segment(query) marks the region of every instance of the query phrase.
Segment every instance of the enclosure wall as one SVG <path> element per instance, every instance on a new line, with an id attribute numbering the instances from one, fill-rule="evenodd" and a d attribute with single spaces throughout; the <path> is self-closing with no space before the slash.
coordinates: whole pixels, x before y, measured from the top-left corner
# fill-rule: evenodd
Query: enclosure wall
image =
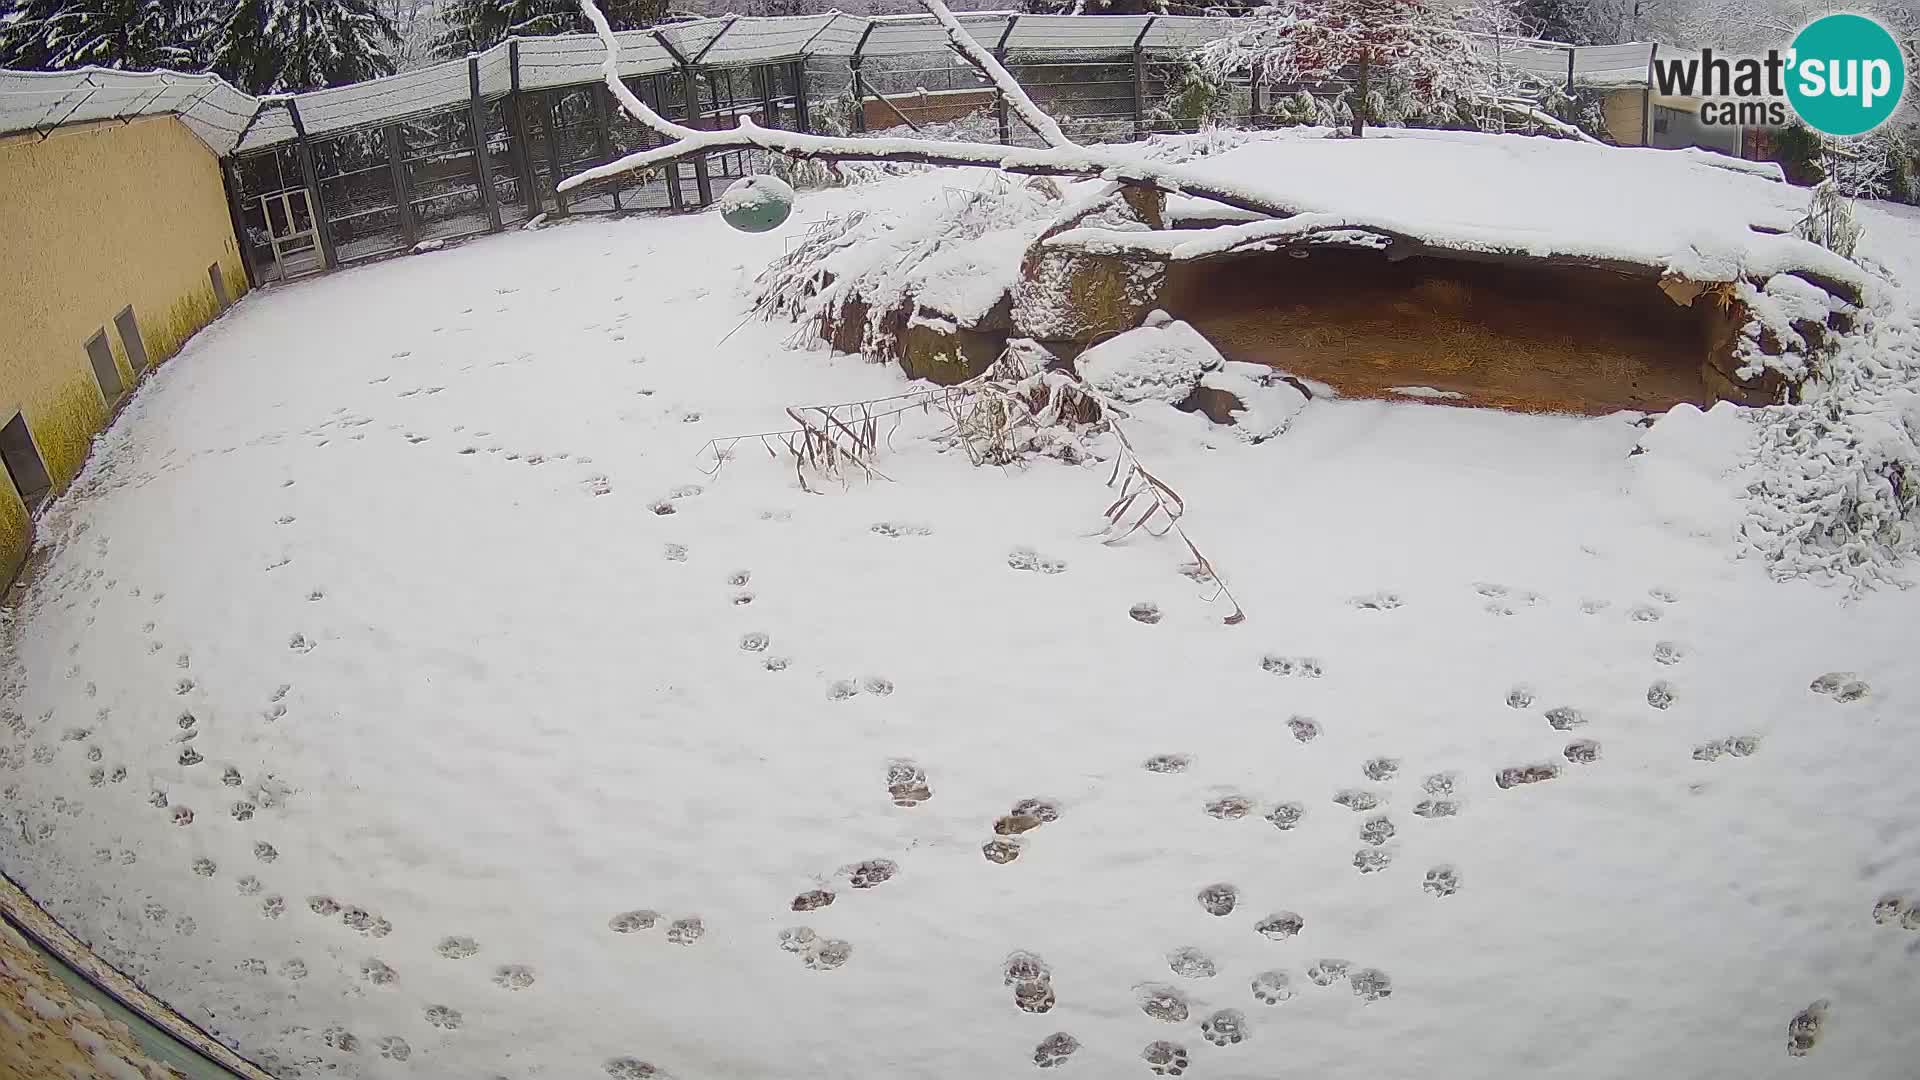
<path id="1" fill-rule="evenodd" d="M 229 300 L 247 288 L 216 155 L 186 126 L 170 115 L 109 121 L 0 138 L 0 236 L 7 237 L 6 258 L 0 261 L 0 426 L 21 415 L 54 493 L 64 488 L 79 470 L 89 442 L 140 374 L 122 332 L 137 324 L 135 349 L 150 367 L 168 358 L 222 310 L 209 269 L 217 264 Z M 0 579 L 11 577 L 28 547 L 29 513 L 15 482 L 21 448 L 16 441 L 0 484 Z M 114 371 L 96 341 L 97 366 L 89 356 L 88 342 L 103 333 Z"/>

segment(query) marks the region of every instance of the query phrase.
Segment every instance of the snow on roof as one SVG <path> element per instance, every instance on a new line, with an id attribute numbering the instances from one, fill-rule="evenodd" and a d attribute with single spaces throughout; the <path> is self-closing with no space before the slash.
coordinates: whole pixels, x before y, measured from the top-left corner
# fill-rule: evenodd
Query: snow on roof
<path id="1" fill-rule="evenodd" d="M 125 119 L 147 115 L 176 115 L 218 155 L 230 152 L 256 109 L 257 101 L 213 75 L 165 72 L 135 73 L 93 67 L 61 72 L 0 71 L 0 135 L 110 119 Z"/>
<path id="2" fill-rule="evenodd" d="M 1300 208 L 1299 216 L 1210 229 L 1105 235 L 1099 230 L 1072 230 L 1051 241 L 1069 247 L 1163 248 L 1167 257 L 1192 258 L 1301 238 L 1326 227 L 1377 228 L 1441 248 L 1462 251 L 1570 258 L 1677 273 L 1697 281 L 1730 281 L 1798 271 L 1861 287 L 1866 279 L 1857 265 L 1789 233 L 1807 211 L 1808 192 L 1752 172 L 1705 163 L 1702 156 L 1521 136 L 1449 131 L 1379 130 L 1362 139 L 1330 138 L 1323 129 L 1295 129 L 1190 163 L 1189 169 L 1223 185 L 1233 185 Z"/>

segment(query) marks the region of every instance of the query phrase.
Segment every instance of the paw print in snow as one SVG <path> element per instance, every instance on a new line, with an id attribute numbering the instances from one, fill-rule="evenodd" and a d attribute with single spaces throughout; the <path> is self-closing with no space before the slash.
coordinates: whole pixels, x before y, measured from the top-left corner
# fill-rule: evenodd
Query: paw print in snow
<path id="1" fill-rule="evenodd" d="M 1391 980 L 1384 972 L 1374 968 L 1364 968 L 1351 973 L 1348 978 L 1354 993 L 1366 1003 L 1372 1003 L 1390 996 L 1392 992 Z"/>
<path id="2" fill-rule="evenodd" d="M 850 959 L 852 947 L 849 942 L 838 939 L 821 939 L 805 951 L 802 958 L 804 965 L 811 970 L 827 971 L 836 969 L 842 966 Z"/>
<path id="3" fill-rule="evenodd" d="M 1660 641 L 1655 644 L 1652 655 L 1654 660 L 1663 665 L 1671 666 L 1679 663 L 1684 659 L 1686 652 L 1682 646 L 1674 642 L 1668 641 Z"/>
<path id="4" fill-rule="evenodd" d="M 863 692 L 882 697 L 887 696 L 894 692 L 894 684 L 887 678 L 875 676 L 868 676 L 861 680 L 860 688 Z"/>
<path id="5" fill-rule="evenodd" d="M 1370 780 L 1377 782 L 1384 782 L 1393 778 L 1399 769 L 1400 763 L 1399 759 L 1383 757 L 1377 757 L 1368 760 L 1363 765 L 1363 773 Z"/>
<path id="6" fill-rule="evenodd" d="M 1186 772 L 1191 766 L 1193 760 L 1188 754 L 1157 754 L 1143 762 L 1143 768 L 1152 773 L 1170 774 Z"/>
<path id="7" fill-rule="evenodd" d="M 1187 1069 L 1189 1060 L 1187 1051 L 1177 1044 L 1162 1040 L 1157 1040 L 1150 1043 L 1143 1049 L 1141 1056 L 1153 1074 L 1160 1076 L 1181 1076 Z"/>
<path id="8" fill-rule="evenodd" d="M 1295 994 L 1287 974 L 1282 971 L 1270 970 L 1261 972 L 1252 977 L 1250 987 L 1253 997 L 1262 1004 L 1270 1006 L 1278 1005 L 1293 998 Z"/>
<path id="9" fill-rule="evenodd" d="M 284 961 L 278 966 L 278 972 L 280 976 L 289 980 L 297 981 L 305 978 L 308 972 L 306 964 L 298 958 Z"/>
<path id="10" fill-rule="evenodd" d="M 1403 602 L 1399 596 L 1391 592 L 1381 591 L 1352 597 L 1348 601 L 1349 605 L 1361 610 L 1388 611 L 1399 608 Z"/>
<path id="11" fill-rule="evenodd" d="M 1577 739 L 1568 743 L 1563 751 L 1563 755 L 1570 762 L 1583 765 L 1595 763 L 1601 755 L 1601 747 L 1597 741 L 1589 739 Z"/>
<path id="12" fill-rule="evenodd" d="M 1443 865 L 1429 870 L 1426 874 L 1423 886 L 1424 891 L 1436 897 L 1452 896 L 1458 889 L 1460 882 L 1457 870 L 1451 866 Z"/>
<path id="13" fill-rule="evenodd" d="M 256 858 L 263 863 L 272 863 L 278 858 L 277 850 L 270 843 L 258 842 L 254 846 L 254 853 Z"/>
<path id="14" fill-rule="evenodd" d="M 1166 1023 L 1183 1023 L 1190 1015 L 1190 1007 L 1184 994 L 1176 988 L 1161 984 L 1147 984 L 1136 988 L 1136 998 L 1142 1012 L 1151 1018 Z"/>
<path id="15" fill-rule="evenodd" d="M 374 985 L 383 987 L 393 985 L 397 979 L 396 971 L 378 958 L 369 958 L 360 964 L 360 974 L 364 980 Z"/>
<path id="16" fill-rule="evenodd" d="M 523 990 L 532 986 L 536 980 L 532 968 L 522 965 L 503 965 L 495 969 L 492 978 L 494 985 L 502 989 L 513 991 Z"/>
<path id="17" fill-rule="evenodd" d="M 1287 724 L 1294 738 L 1301 743 L 1309 743 L 1321 734 L 1321 727 L 1314 719 L 1304 716 L 1296 715 L 1289 718 Z"/>
<path id="18" fill-rule="evenodd" d="M 405 1062 L 411 1057 L 411 1046 L 404 1038 L 397 1036 L 380 1037 L 375 1043 L 382 1058 L 400 1062 Z"/>
<path id="19" fill-rule="evenodd" d="M 1395 835 L 1396 830 L 1389 818 L 1382 815 L 1370 818 L 1361 827 L 1359 835 L 1363 842 L 1376 847 L 1384 844 Z"/>
<path id="20" fill-rule="evenodd" d="M 1253 800 L 1243 795 L 1229 794 L 1212 800 L 1205 804 L 1204 809 L 1207 816 L 1220 820 L 1236 820 L 1244 817 L 1253 811 L 1255 807 Z"/>
<path id="21" fill-rule="evenodd" d="M 1184 978 L 1210 978 L 1217 974 L 1217 966 L 1214 960 L 1199 949 L 1190 946 L 1177 949 L 1166 955 L 1170 970 L 1175 974 Z"/>
<path id="22" fill-rule="evenodd" d="M 424 1013 L 424 1019 L 432 1027 L 443 1030 L 457 1030 L 463 1026 L 463 1017 L 459 1010 L 443 1005 L 428 1006 Z"/>
<path id="23" fill-rule="evenodd" d="M 669 543 L 663 546 L 663 556 L 667 561 L 682 562 L 687 561 L 689 553 L 687 546 L 675 543 Z"/>
<path id="24" fill-rule="evenodd" d="M 668 1080 L 666 1074 L 650 1063 L 630 1057 L 618 1057 L 604 1062 L 603 1069 L 612 1080 Z"/>
<path id="25" fill-rule="evenodd" d="M 1346 978 L 1350 963 L 1341 959 L 1324 958 L 1317 961 L 1307 969 L 1308 978 L 1316 986 L 1327 987 Z"/>
<path id="26" fill-rule="evenodd" d="M 616 933 L 629 934 L 652 928 L 661 917 L 659 913 L 649 910 L 635 910 L 618 914 L 609 919 L 608 927 Z"/>
<path id="27" fill-rule="evenodd" d="M 1676 699 L 1676 694 L 1672 685 L 1665 680 L 1657 680 L 1650 685 L 1646 693 L 1646 699 L 1649 706 L 1656 709 L 1664 710 L 1670 707 Z"/>
<path id="28" fill-rule="evenodd" d="M 810 949 L 818 938 L 816 932 L 809 927 L 799 926 L 783 929 L 779 934 L 778 939 L 781 950 L 791 953 L 800 954 Z"/>
<path id="29" fill-rule="evenodd" d="M 827 698 L 832 701 L 843 701 L 857 695 L 859 691 L 858 684 L 848 678 L 831 682 L 827 689 Z"/>
<path id="30" fill-rule="evenodd" d="M 1584 725 L 1587 721 L 1583 714 L 1577 709 L 1565 706 L 1560 706 L 1548 710 L 1545 715 L 1551 727 L 1560 731 L 1566 731 L 1576 727 Z"/>
<path id="31" fill-rule="evenodd" d="M 1520 785 L 1531 784 L 1559 777 L 1561 771 L 1559 766 L 1549 763 L 1510 767 L 1502 769 L 1496 774 L 1496 785 L 1503 790 Z"/>
<path id="32" fill-rule="evenodd" d="M 1163 617 L 1161 612 L 1157 605 L 1150 602 L 1141 602 L 1133 605 L 1129 610 L 1128 615 L 1136 622 L 1149 625 L 1157 624 Z"/>
<path id="33" fill-rule="evenodd" d="M 339 1026 L 330 1026 L 323 1031 L 323 1040 L 327 1046 L 342 1053 L 357 1053 L 360 1047 L 357 1037 L 351 1032 Z"/>
<path id="34" fill-rule="evenodd" d="M 1659 610 L 1647 605 L 1637 605 L 1629 610 L 1629 616 L 1633 621 L 1647 623 L 1656 622 L 1662 617 Z"/>
<path id="35" fill-rule="evenodd" d="M 1828 672 L 1814 679 L 1809 685 L 1809 689 L 1818 694 L 1832 697 L 1836 702 L 1849 703 L 1865 698 L 1871 690 L 1866 682 L 1858 680 L 1853 672 Z"/>
<path id="36" fill-rule="evenodd" d="M 1271 940 L 1285 940 L 1298 934 L 1304 927 L 1303 917 L 1291 911 L 1281 911 L 1267 916 L 1256 923 L 1255 930 Z"/>
<path id="37" fill-rule="evenodd" d="M 176 826 L 183 827 L 190 826 L 194 819 L 194 813 L 191 808 L 183 806 L 177 806 L 172 809 L 171 819 Z"/>
<path id="38" fill-rule="evenodd" d="M 1228 1008 L 1218 1010 L 1201 1022 L 1202 1035 L 1215 1045 L 1221 1047 L 1244 1042 L 1250 1035 L 1244 1013 L 1237 1009 Z"/>
<path id="39" fill-rule="evenodd" d="M 1376 793 L 1364 790 L 1348 789 L 1336 794 L 1332 801 L 1356 813 L 1374 810 L 1380 805 L 1382 800 Z"/>
<path id="40" fill-rule="evenodd" d="M 887 773 L 887 785 L 890 798 L 894 805 L 905 808 L 913 807 L 930 799 L 932 795 L 925 770 L 912 760 L 897 759 L 889 762 Z"/>
<path id="41" fill-rule="evenodd" d="M 293 651 L 304 654 L 313 650 L 317 643 L 301 634 L 296 632 L 289 640 L 288 647 Z"/>
<path id="42" fill-rule="evenodd" d="M 1384 869 L 1392 862 L 1392 852 L 1383 848 L 1364 848 L 1355 852 L 1352 863 L 1361 874 L 1375 873 Z"/>
<path id="43" fill-rule="evenodd" d="M 265 897 L 261 905 L 261 913 L 263 917 L 270 919 L 277 919 L 285 912 L 285 899 L 276 895 Z"/>
<path id="44" fill-rule="evenodd" d="M 1261 666 L 1264 671 L 1282 677 L 1298 677 L 1316 679 L 1322 677 L 1323 671 L 1320 661 L 1314 658 L 1288 657 L 1270 654 L 1262 658 Z"/>
<path id="45" fill-rule="evenodd" d="M 840 872 L 848 877 L 853 888 L 860 889 L 872 888 L 889 880 L 898 872 L 898 865 L 892 861 L 885 859 L 873 859 L 843 867 Z"/>
<path id="46" fill-rule="evenodd" d="M 696 915 L 675 920 L 669 924 L 666 937 L 669 943 L 686 946 L 690 946 L 698 942 L 704 935 L 705 931 L 702 919 Z"/>
<path id="47" fill-rule="evenodd" d="M 769 672 L 778 672 L 786 670 L 790 663 L 789 659 L 783 656 L 767 656 L 762 663 L 763 669 Z"/>
<path id="48" fill-rule="evenodd" d="M 257 807 L 252 802 L 241 800 L 233 803 L 230 809 L 230 813 L 234 820 L 242 822 L 250 820 L 254 817 Z"/>
<path id="49" fill-rule="evenodd" d="M 223 769 L 222 784 L 229 787 L 237 787 L 242 785 L 243 778 L 240 772 L 234 766 L 228 766 Z"/>
<path id="50" fill-rule="evenodd" d="M 1510 690 L 1506 698 L 1506 703 L 1510 708 L 1519 709 L 1529 708 L 1535 700 L 1535 694 L 1532 688 L 1523 684 L 1516 686 Z"/>
<path id="51" fill-rule="evenodd" d="M 1036 1047 L 1033 1053 L 1033 1061 L 1039 1068 L 1051 1068 L 1065 1064 L 1068 1058 L 1080 1048 L 1080 1042 L 1067 1032 L 1056 1032 L 1042 1040 Z"/>
<path id="52" fill-rule="evenodd" d="M 178 763 L 183 767 L 190 767 L 201 762 L 205 759 L 190 745 L 181 750 L 178 756 Z"/>
<path id="53" fill-rule="evenodd" d="M 1790 1056 L 1803 1057 L 1815 1048 L 1821 1036 L 1829 1003 L 1825 998 L 1814 1002 L 1795 1015 L 1789 1022 L 1787 1051 Z"/>
<path id="54" fill-rule="evenodd" d="M 1304 816 L 1305 810 L 1304 806 L 1297 802 L 1282 802 L 1274 806 L 1264 817 L 1278 830 L 1289 831 L 1295 828 Z"/>
<path id="55" fill-rule="evenodd" d="M 1678 598 L 1676 593 L 1672 590 L 1661 586 L 1655 586 L 1648 590 L 1647 595 L 1661 603 L 1672 604 L 1676 602 Z"/>
<path id="56" fill-rule="evenodd" d="M 341 908 L 337 901 L 325 896 L 314 896 L 308 898 L 308 907 L 314 914 L 324 917 L 330 917 L 340 912 Z"/>
<path id="57" fill-rule="evenodd" d="M 449 936 L 444 938 L 435 946 L 435 952 L 443 958 L 452 959 L 465 959 L 477 954 L 480 947 L 473 938 L 465 936 Z"/>
<path id="58" fill-rule="evenodd" d="M 1011 862 L 1018 858 L 1022 850 L 1022 842 L 1015 838 L 997 837 L 982 844 L 982 855 L 990 862 L 1003 865 Z"/>
<path id="59" fill-rule="evenodd" d="M 899 538 L 911 536 L 926 536 L 932 533 L 931 528 L 923 526 L 890 522 L 882 522 L 872 525 L 870 531 L 878 535 L 889 538 Z"/>
<path id="60" fill-rule="evenodd" d="M 1237 904 L 1238 897 L 1237 890 L 1233 885 L 1226 883 L 1216 883 L 1201 889 L 1195 897 L 1204 911 L 1213 916 L 1225 916 L 1231 913 Z"/>
<path id="61" fill-rule="evenodd" d="M 203 857 L 194 860 L 191 868 L 196 875 L 210 878 L 214 876 L 217 870 L 217 865 L 212 859 Z"/>
<path id="62" fill-rule="evenodd" d="M 769 636 L 762 632 L 751 632 L 742 636 L 739 641 L 739 648 L 744 651 L 751 652 L 763 652 L 771 642 Z"/>

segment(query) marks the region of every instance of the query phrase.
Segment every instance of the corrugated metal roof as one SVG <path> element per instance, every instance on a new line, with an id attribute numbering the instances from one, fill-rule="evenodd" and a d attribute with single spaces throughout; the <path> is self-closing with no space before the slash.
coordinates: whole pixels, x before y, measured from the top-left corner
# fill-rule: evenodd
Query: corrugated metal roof
<path id="1" fill-rule="evenodd" d="M 134 73 L 98 68 L 87 68 L 62 72 L 0 71 L 0 134 L 50 129 L 58 126 L 149 115 L 177 114 L 216 154 L 228 154 L 256 111 L 258 100 L 237 90 L 214 75 L 165 72 Z"/>

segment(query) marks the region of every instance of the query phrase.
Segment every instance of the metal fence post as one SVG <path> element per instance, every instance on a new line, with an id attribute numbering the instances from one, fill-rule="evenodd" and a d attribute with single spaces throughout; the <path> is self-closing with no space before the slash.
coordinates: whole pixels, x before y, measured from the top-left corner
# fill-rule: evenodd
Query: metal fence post
<path id="1" fill-rule="evenodd" d="M 805 59 L 791 62 L 796 100 L 796 123 L 799 130 L 805 132 L 812 132 L 808 82 Z"/>
<path id="2" fill-rule="evenodd" d="M 607 105 L 609 90 L 602 81 L 590 85 L 591 113 L 594 126 L 598 164 L 604 164 L 613 160 L 613 154 Z M 623 208 L 617 183 L 611 190 L 612 208 L 619 213 Z"/>
<path id="3" fill-rule="evenodd" d="M 1143 42 L 1151 29 L 1157 16 L 1149 15 L 1132 45 L 1131 56 L 1133 79 L 1133 116 L 1136 139 L 1146 133 L 1146 91 Z"/>
<path id="4" fill-rule="evenodd" d="M 487 146 L 489 141 L 480 91 L 479 59 L 477 54 L 469 54 L 468 63 L 470 90 L 469 108 L 471 141 L 473 146 L 476 176 L 489 224 L 489 231 L 498 232 L 503 228 L 496 193 L 493 187 Z"/>
<path id="5" fill-rule="evenodd" d="M 549 173 L 555 188 L 556 212 L 562 216 L 569 215 L 568 197 L 559 187 L 564 178 L 562 174 L 561 140 L 557 101 L 563 90 L 555 88 L 543 92 L 544 107 L 540 109 L 545 129 Z"/>
<path id="6" fill-rule="evenodd" d="M 670 208 L 675 211 L 684 210 L 684 196 L 681 186 L 681 174 L 678 162 L 670 162 L 665 167 L 665 180 L 667 185 Z M 664 115 L 667 111 L 663 105 L 670 76 L 663 74 L 650 77 L 647 85 L 651 87 L 651 100 L 647 103 L 653 106 Z M 665 139 L 660 139 L 661 145 L 665 145 Z"/>
<path id="7" fill-rule="evenodd" d="M 243 271 L 247 278 L 245 285 L 249 290 L 259 285 L 262 279 L 255 265 L 251 242 L 246 230 L 241 196 L 242 186 L 236 158 L 228 157 L 220 160 L 220 166 L 232 227 L 241 258 Z"/>
<path id="8" fill-rule="evenodd" d="M 683 81 L 686 122 L 689 127 L 704 128 L 698 94 L 696 69 L 690 65 L 683 69 Z M 710 173 L 705 155 L 701 155 L 694 158 L 696 186 L 700 205 L 705 206 L 713 201 Z"/>
<path id="9" fill-rule="evenodd" d="M 515 167 L 523 193 L 522 204 L 526 216 L 530 219 L 543 211 L 543 200 L 538 188 L 529 143 L 528 125 L 522 95 L 519 44 L 518 38 L 509 40 L 510 84 L 507 113 Z"/>
<path id="10" fill-rule="evenodd" d="M 1012 145 L 1009 109 L 1005 93 L 995 84 L 995 93 L 996 115 L 999 141 L 1001 145 Z M 1017 24 L 1019 15 L 1009 16 L 1007 25 L 993 51 L 994 56 L 1004 69 L 1006 65 L 1006 45 Z"/>
<path id="11" fill-rule="evenodd" d="M 396 209 L 405 244 L 410 248 L 415 245 L 418 239 L 416 221 L 413 213 L 405 166 L 403 142 L 398 124 L 389 124 L 383 129 L 391 173 L 391 178 L 396 198 Z"/>
<path id="12" fill-rule="evenodd" d="M 323 194 L 320 187 L 310 141 L 298 109 L 297 101 L 290 97 L 286 103 L 296 135 L 296 152 L 302 172 L 303 182 L 310 194 L 311 203 L 309 209 L 314 219 L 314 227 L 321 251 L 323 268 L 331 269 L 337 266 L 333 241 Z"/>

